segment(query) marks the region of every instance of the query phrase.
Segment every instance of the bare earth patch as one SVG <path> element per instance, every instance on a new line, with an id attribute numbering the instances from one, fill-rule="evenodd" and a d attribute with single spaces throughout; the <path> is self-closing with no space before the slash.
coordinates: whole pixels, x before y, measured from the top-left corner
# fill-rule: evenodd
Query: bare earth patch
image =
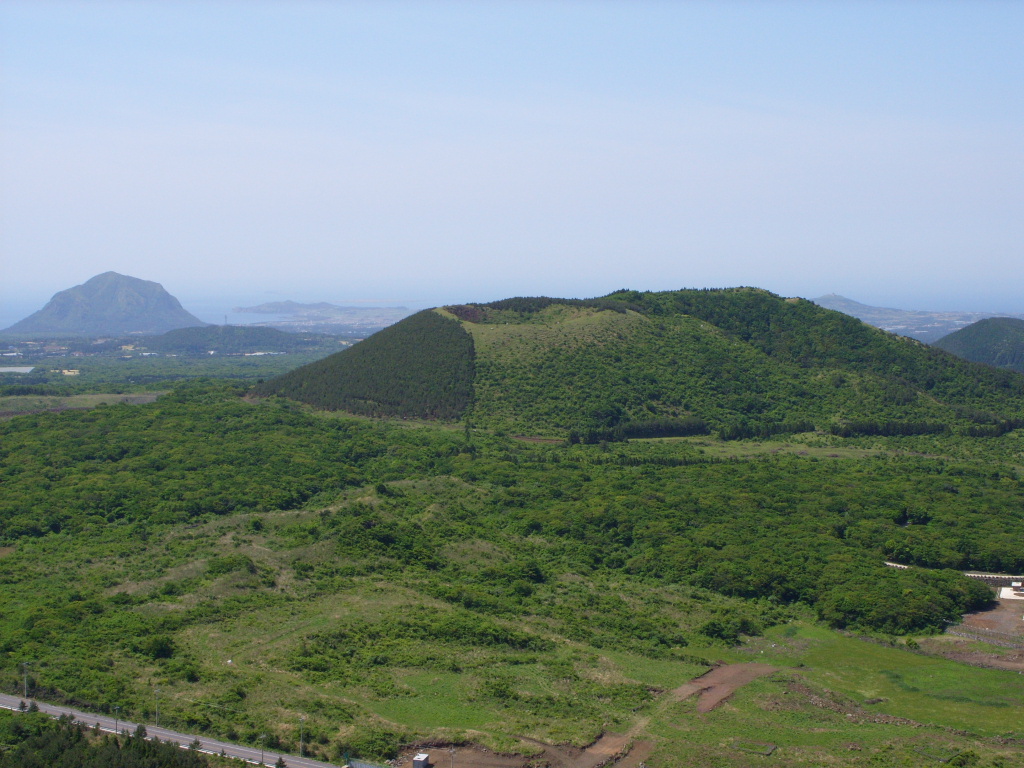
<path id="1" fill-rule="evenodd" d="M 1014 635 L 1020 635 L 1024 643 L 1024 602 L 1013 600 L 999 600 L 997 606 L 991 609 L 965 615 L 962 627 L 972 627 Z"/>
<path id="2" fill-rule="evenodd" d="M 593 744 L 583 749 L 565 745 L 552 745 L 523 736 L 523 740 L 541 748 L 541 753 L 530 757 L 522 755 L 497 753 L 477 745 L 466 745 L 454 747 L 441 746 L 437 747 L 420 745 L 406 749 L 393 764 L 397 768 L 411 765 L 413 755 L 422 751 L 430 754 L 431 764 L 437 768 L 522 768 L 528 764 L 545 764 L 553 768 L 597 768 L 613 762 L 629 748 L 631 740 L 627 735 L 605 734 Z M 635 768 L 653 749 L 653 742 L 635 742 L 627 761 L 622 763 L 623 768 Z"/>
<path id="3" fill-rule="evenodd" d="M 672 691 L 675 700 L 680 701 L 696 694 L 700 695 L 697 705 L 698 712 L 707 712 L 712 710 L 724 701 L 738 689 L 758 678 L 776 672 L 777 668 L 766 664 L 754 663 L 722 665 Z"/>
<path id="4" fill-rule="evenodd" d="M 404 750 L 392 764 L 397 768 L 407 766 L 411 768 L 414 755 L 423 752 L 429 753 L 431 765 L 437 768 L 522 768 L 528 760 L 521 755 L 510 755 L 498 753 L 477 745 L 465 745 L 452 748 L 419 745 Z"/>
<path id="5" fill-rule="evenodd" d="M 931 638 L 925 638 L 920 641 L 922 648 L 928 653 L 976 666 L 1020 672 L 1024 673 L 1024 601 L 1000 599 L 994 608 L 965 615 L 961 624 L 949 627 L 945 634 Z"/>

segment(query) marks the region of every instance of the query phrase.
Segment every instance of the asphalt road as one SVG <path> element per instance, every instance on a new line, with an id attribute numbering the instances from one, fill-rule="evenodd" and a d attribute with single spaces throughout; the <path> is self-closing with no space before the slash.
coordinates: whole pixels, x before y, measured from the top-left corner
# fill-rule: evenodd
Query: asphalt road
<path id="1" fill-rule="evenodd" d="M 181 733 L 147 724 L 144 724 L 149 737 L 157 737 L 162 741 L 171 741 L 185 748 L 198 740 L 201 744 L 200 751 L 212 754 L 224 754 L 228 756 L 242 759 L 255 764 L 261 764 L 261 751 L 259 747 L 254 748 Z M 105 715 L 87 713 L 67 707 L 47 704 L 37 701 L 37 705 L 40 711 L 55 717 L 67 714 L 72 716 L 75 721 L 91 727 L 98 723 L 101 730 L 112 733 L 125 731 L 134 732 L 138 723 Z M 268 766 L 273 766 L 281 756 L 289 768 L 339 768 L 335 765 L 311 759 L 285 754 L 268 749 L 262 752 L 262 763 Z M 21 701 L 28 705 L 29 701 L 19 697 L 0 694 L 0 707 L 18 711 Z"/>

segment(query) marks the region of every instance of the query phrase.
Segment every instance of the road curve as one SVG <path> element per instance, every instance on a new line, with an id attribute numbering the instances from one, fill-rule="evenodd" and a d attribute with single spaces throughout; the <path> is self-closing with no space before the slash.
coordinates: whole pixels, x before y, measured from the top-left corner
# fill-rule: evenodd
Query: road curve
<path id="1" fill-rule="evenodd" d="M 211 754 L 224 754 L 230 757 L 240 758 L 251 763 L 260 764 L 261 756 L 260 749 L 182 733 L 150 725 L 144 725 L 149 737 L 176 743 L 185 749 L 198 740 L 200 744 L 200 751 Z M 100 729 L 109 733 L 120 732 L 134 732 L 137 726 L 135 722 L 105 715 L 88 713 L 65 706 L 47 704 L 37 701 L 38 710 L 53 717 L 69 715 L 76 721 L 90 727 L 98 724 Z M 289 768 L 340 768 L 336 765 L 267 749 L 262 752 L 263 765 L 272 766 L 282 757 Z M 23 702 L 27 705 L 31 701 L 19 697 L 0 694 L 0 707 L 17 711 Z"/>

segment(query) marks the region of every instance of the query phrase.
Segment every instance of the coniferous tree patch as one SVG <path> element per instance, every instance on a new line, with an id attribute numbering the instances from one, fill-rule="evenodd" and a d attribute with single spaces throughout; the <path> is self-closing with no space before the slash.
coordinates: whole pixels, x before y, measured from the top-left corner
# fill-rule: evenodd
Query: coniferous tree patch
<path id="1" fill-rule="evenodd" d="M 452 419 L 458 418 L 470 404 L 473 388 L 474 350 L 472 337 L 464 331 L 459 322 L 431 310 L 425 310 L 381 331 L 355 346 L 266 382 L 256 389 L 260 395 L 279 395 L 320 407 L 365 415 Z"/>

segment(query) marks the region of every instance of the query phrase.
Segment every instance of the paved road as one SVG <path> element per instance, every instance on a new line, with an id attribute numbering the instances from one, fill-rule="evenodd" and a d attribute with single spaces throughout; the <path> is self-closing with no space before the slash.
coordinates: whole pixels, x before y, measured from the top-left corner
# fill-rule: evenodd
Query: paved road
<path id="1" fill-rule="evenodd" d="M 254 748 L 181 733 L 145 724 L 147 734 L 151 737 L 157 737 L 163 741 L 170 741 L 186 748 L 198 739 L 201 751 L 213 754 L 224 754 L 258 764 L 261 759 L 261 749 Z M 104 715 L 87 713 L 64 706 L 46 704 L 36 701 L 40 711 L 55 717 L 68 714 L 76 721 L 91 727 L 98 722 L 101 730 L 114 733 L 115 729 L 120 732 L 134 732 L 138 724 L 127 720 Z M 338 766 L 308 758 L 302 758 L 267 749 L 262 754 L 263 763 L 272 767 L 281 756 L 289 768 L 338 768 Z M 17 711 L 21 702 L 28 704 L 28 700 L 19 697 L 0 694 L 0 707 Z"/>

